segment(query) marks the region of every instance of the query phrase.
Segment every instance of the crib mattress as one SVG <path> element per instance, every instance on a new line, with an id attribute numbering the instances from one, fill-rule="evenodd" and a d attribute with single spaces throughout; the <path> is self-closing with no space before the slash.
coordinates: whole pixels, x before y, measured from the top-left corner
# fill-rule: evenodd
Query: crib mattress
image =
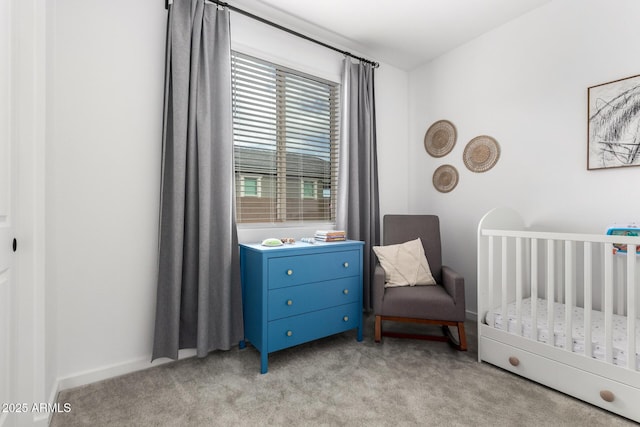
<path id="1" fill-rule="evenodd" d="M 613 347 L 612 358 L 615 365 L 627 366 L 627 317 L 613 314 Z M 592 344 L 591 342 L 592 355 L 595 359 L 604 360 L 606 352 L 605 339 L 604 313 L 593 310 L 591 324 Z M 572 346 L 573 352 L 584 354 L 585 349 L 584 326 L 584 309 L 579 307 L 573 307 L 572 320 Z M 553 340 L 555 347 L 565 348 L 565 304 L 554 302 L 554 311 Z M 537 299 L 537 341 L 549 344 L 550 334 L 547 325 L 547 301 L 543 299 Z M 522 299 L 522 334 L 525 338 L 533 339 L 532 314 L 532 303 L 530 298 Z M 487 313 L 485 321 L 488 325 L 505 330 L 501 307 L 498 307 Z M 507 332 L 516 333 L 516 302 L 507 305 Z M 635 357 L 636 361 L 636 369 L 640 371 L 640 319 L 635 319 L 636 351 Z"/>

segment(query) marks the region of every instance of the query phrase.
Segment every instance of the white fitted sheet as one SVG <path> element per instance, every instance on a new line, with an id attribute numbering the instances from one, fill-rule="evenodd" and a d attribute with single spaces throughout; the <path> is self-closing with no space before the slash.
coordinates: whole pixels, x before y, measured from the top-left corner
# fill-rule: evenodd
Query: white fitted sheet
<path id="1" fill-rule="evenodd" d="M 615 365 L 627 366 L 627 317 L 613 314 L 613 351 L 612 358 Z M 592 357 L 604 361 L 606 352 L 605 341 L 604 312 L 592 310 L 591 326 L 592 340 Z M 573 352 L 584 354 L 585 345 L 584 308 L 574 307 L 572 315 L 572 348 Z M 565 304 L 555 302 L 554 307 L 553 342 L 556 347 L 565 348 Z M 537 299 L 537 341 L 549 343 L 549 333 L 547 325 L 547 299 Z M 532 339 L 532 303 L 530 297 L 522 300 L 521 314 L 522 318 L 522 334 L 525 338 Z M 487 313 L 485 321 L 488 325 L 504 330 L 501 306 Z M 516 311 L 516 303 L 512 302 L 507 305 L 508 332 L 516 333 L 517 316 Z M 636 369 L 640 371 L 640 319 L 635 318 Z"/>

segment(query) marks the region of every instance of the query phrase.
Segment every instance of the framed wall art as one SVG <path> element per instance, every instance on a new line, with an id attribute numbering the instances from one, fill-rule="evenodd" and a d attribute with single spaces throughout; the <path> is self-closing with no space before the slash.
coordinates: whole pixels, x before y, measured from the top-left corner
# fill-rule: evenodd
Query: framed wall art
<path id="1" fill-rule="evenodd" d="M 594 86 L 588 88 L 588 135 L 587 166 L 588 170 L 635 166 L 640 166 L 640 75 L 633 76 Z"/>

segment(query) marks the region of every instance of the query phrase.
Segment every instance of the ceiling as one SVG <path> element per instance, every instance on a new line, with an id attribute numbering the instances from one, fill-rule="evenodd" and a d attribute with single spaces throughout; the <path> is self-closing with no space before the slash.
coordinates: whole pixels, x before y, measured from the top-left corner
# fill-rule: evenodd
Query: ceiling
<path id="1" fill-rule="evenodd" d="M 552 0 L 397 0 L 391 1 L 371 0 L 229 0 L 230 4 L 300 32 L 317 38 L 353 53 L 406 70 L 410 70 L 480 35 Z"/>

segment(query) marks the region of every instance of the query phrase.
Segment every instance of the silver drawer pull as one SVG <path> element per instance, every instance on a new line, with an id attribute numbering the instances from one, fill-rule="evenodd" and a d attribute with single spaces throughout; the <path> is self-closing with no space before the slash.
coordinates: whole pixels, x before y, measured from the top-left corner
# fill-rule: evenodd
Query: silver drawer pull
<path id="1" fill-rule="evenodd" d="M 347 322 L 349 319 L 349 317 L 348 316 L 344 316 L 343 319 L 343 321 Z"/>
<path id="2" fill-rule="evenodd" d="M 286 303 L 289 307 L 290 306 L 293 304 L 293 301 L 289 299 L 289 301 L 288 299 Z"/>
<path id="3" fill-rule="evenodd" d="M 291 276 L 293 274 L 293 270 L 290 269 L 286 271 L 287 275 Z"/>
<path id="4" fill-rule="evenodd" d="M 344 262 L 343 265 L 346 269 L 347 268 L 349 267 L 349 263 L 348 262 Z"/>
<path id="5" fill-rule="evenodd" d="M 344 295 L 348 295 L 349 291 L 348 289 L 344 289 L 343 292 Z"/>
<path id="6" fill-rule="evenodd" d="M 291 337 L 293 334 L 291 330 L 289 330 L 286 332 L 286 336 Z"/>

